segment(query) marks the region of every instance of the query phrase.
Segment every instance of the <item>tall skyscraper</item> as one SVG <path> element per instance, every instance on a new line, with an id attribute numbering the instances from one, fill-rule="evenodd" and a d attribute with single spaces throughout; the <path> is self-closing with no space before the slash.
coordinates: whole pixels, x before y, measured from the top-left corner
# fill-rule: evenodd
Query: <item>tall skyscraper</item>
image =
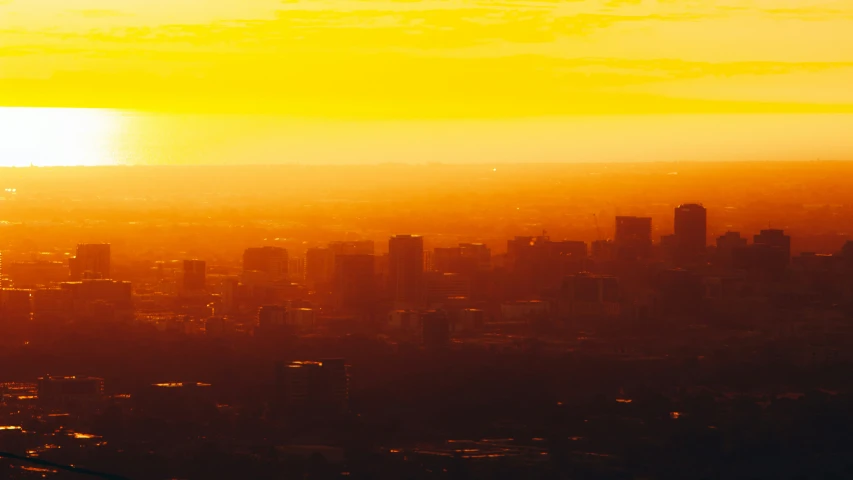
<path id="1" fill-rule="evenodd" d="M 706 246 L 707 227 L 706 210 L 701 204 L 684 204 L 676 207 L 674 216 L 675 244 L 677 255 L 680 259 L 691 259 L 701 255 L 705 252 Z"/>
<path id="2" fill-rule="evenodd" d="M 245 275 L 248 272 L 260 272 L 266 276 L 268 280 L 273 281 L 286 280 L 288 273 L 288 254 L 286 249 L 278 247 L 267 246 L 258 248 L 249 248 L 244 251 L 243 258 L 243 271 Z"/>
<path id="3" fill-rule="evenodd" d="M 615 243 L 617 251 L 617 256 L 622 259 L 641 258 L 645 258 L 651 255 L 652 239 L 652 219 L 647 217 L 617 216 L 616 220 Z"/>
<path id="4" fill-rule="evenodd" d="M 69 265 L 71 280 L 75 281 L 83 279 L 107 279 L 111 278 L 111 248 L 110 244 L 78 244 L 75 257 L 69 259 Z"/>
<path id="5" fill-rule="evenodd" d="M 206 286 L 206 265 L 205 261 L 197 260 L 183 260 L 183 287 L 185 291 L 197 291 L 204 290 Z"/>
<path id="6" fill-rule="evenodd" d="M 422 236 L 406 235 L 396 235 L 389 240 L 389 255 L 388 284 L 391 297 L 398 307 L 418 307 L 424 303 L 423 286 L 423 240 Z"/>

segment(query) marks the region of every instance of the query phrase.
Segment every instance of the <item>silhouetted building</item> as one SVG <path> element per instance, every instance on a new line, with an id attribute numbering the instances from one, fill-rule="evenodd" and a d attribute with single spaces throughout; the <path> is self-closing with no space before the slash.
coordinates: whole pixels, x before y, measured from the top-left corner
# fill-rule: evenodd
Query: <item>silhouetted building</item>
<path id="1" fill-rule="evenodd" d="M 335 266 L 334 295 L 336 308 L 340 310 L 349 310 L 365 312 L 371 309 L 376 301 L 375 276 L 374 270 L 375 264 L 374 256 L 370 254 L 344 254 L 335 257 Z"/>
<path id="2" fill-rule="evenodd" d="M 183 260 L 183 288 L 187 291 L 198 291 L 206 289 L 206 262 L 199 260 Z"/>
<path id="3" fill-rule="evenodd" d="M 348 409 L 348 377 L 345 359 L 323 359 L 319 361 L 296 361 L 276 364 L 276 385 L 282 406 L 289 416 L 297 417 L 307 415 L 324 415 L 345 413 Z"/>
<path id="4" fill-rule="evenodd" d="M 288 261 L 288 277 L 291 282 L 302 283 L 305 281 L 305 273 L 306 259 L 303 257 L 291 257 Z"/>
<path id="5" fill-rule="evenodd" d="M 733 232 L 729 231 L 716 239 L 716 246 L 718 251 L 730 251 L 734 249 L 747 246 L 747 239 L 742 237 L 739 232 Z"/>
<path id="6" fill-rule="evenodd" d="M 389 250 L 388 283 L 390 296 L 396 306 L 419 307 L 424 303 L 423 280 L 424 269 L 423 260 L 423 240 L 422 236 L 406 235 L 396 235 L 389 240 Z"/>
<path id="7" fill-rule="evenodd" d="M 559 289 L 560 283 L 565 276 L 584 270 L 587 256 L 587 245 L 580 241 L 551 241 L 548 236 L 526 237 L 518 236 L 507 242 L 507 255 L 506 259 L 507 267 L 512 275 L 512 289 L 510 295 L 516 298 L 522 298 L 541 294 L 547 291 Z"/>
<path id="8" fill-rule="evenodd" d="M 699 204 L 684 204 L 679 206 L 675 209 L 674 220 L 676 258 L 682 261 L 694 260 L 701 256 L 705 253 L 707 238 L 707 213 L 705 208 Z"/>
<path id="9" fill-rule="evenodd" d="M 250 248 L 245 250 L 243 256 L 243 270 L 244 276 L 250 272 L 260 272 L 263 278 L 269 281 L 280 281 L 287 280 L 288 270 L 288 257 L 287 250 L 283 248 L 267 246 L 258 248 Z"/>
<path id="10" fill-rule="evenodd" d="M 374 242 L 369 240 L 363 241 L 342 241 L 330 242 L 327 247 L 307 249 L 305 261 L 305 279 L 308 285 L 315 288 L 322 285 L 327 285 L 334 281 L 336 270 L 336 257 L 340 256 L 357 255 L 374 255 L 375 249 Z"/>
<path id="11" fill-rule="evenodd" d="M 470 298 L 471 294 L 471 282 L 468 276 L 462 274 L 456 273 L 427 272 L 425 275 L 425 282 L 427 303 L 429 306 L 442 305 L 449 299 L 462 297 L 466 298 Z"/>
<path id="12" fill-rule="evenodd" d="M 70 279 L 74 281 L 85 279 L 111 279 L 111 248 L 110 244 L 78 244 L 75 257 L 69 259 Z"/>
<path id="13" fill-rule="evenodd" d="M 615 242 L 617 253 L 617 257 L 624 260 L 628 259 L 647 258 L 651 255 L 652 239 L 652 219 L 647 217 L 617 216 L 616 219 Z"/>
<path id="14" fill-rule="evenodd" d="M 445 347 L 449 344 L 450 338 L 450 322 L 446 312 L 439 310 L 424 312 L 421 319 L 422 323 L 422 340 L 425 347 L 430 348 L 438 348 Z"/>
<path id="15" fill-rule="evenodd" d="M 716 256 L 718 263 L 729 267 L 733 265 L 733 252 L 737 249 L 747 248 L 747 238 L 742 238 L 739 232 L 732 232 L 730 231 L 717 238 L 716 243 Z"/>
<path id="16" fill-rule="evenodd" d="M 783 230 L 773 229 L 769 229 L 765 230 L 761 230 L 760 234 L 754 236 L 754 244 L 766 245 L 774 249 L 779 249 L 783 251 L 786 259 L 786 264 L 790 263 L 791 251 L 791 240 L 790 236 L 785 235 Z"/>

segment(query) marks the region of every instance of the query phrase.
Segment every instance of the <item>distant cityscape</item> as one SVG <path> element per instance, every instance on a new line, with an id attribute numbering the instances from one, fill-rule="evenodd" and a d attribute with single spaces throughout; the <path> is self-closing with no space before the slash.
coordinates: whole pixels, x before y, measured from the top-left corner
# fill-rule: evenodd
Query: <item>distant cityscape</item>
<path id="1" fill-rule="evenodd" d="M 215 436 L 264 422 L 278 430 L 278 454 L 264 461 L 319 455 L 336 476 L 346 463 L 341 435 L 362 418 L 366 383 L 357 358 L 367 354 L 401 360 L 420 350 L 423 359 L 442 364 L 460 356 L 526 356 L 598 365 L 629 360 L 659 366 L 669 364 L 714 370 L 742 362 L 758 365 L 784 364 L 807 369 L 849 364 L 850 315 L 853 311 L 853 241 L 835 255 L 804 253 L 791 258 L 791 239 L 783 230 L 765 229 L 748 239 L 739 232 L 726 232 L 708 246 L 707 211 L 701 204 L 683 204 L 674 209 L 674 232 L 653 243 L 651 217 L 615 216 L 615 238 L 590 242 L 551 239 L 546 233 L 507 239 L 505 253 L 493 254 L 491 247 L 478 242 L 425 250 L 423 236 L 404 234 L 389 237 L 386 253 L 378 253 L 372 240 L 335 241 L 294 254 L 279 246 L 246 247 L 239 273 L 194 258 L 156 262 L 151 268 L 153 281 L 133 282 L 114 279 L 110 244 L 79 244 L 67 262 L 4 262 L 0 295 L 0 324 L 7 347 L 28 348 L 39 342 L 110 342 L 128 335 L 164 342 L 193 342 L 259 354 L 267 372 L 253 401 L 242 400 L 229 385 L 224 403 L 221 386 L 198 379 L 162 379 L 143 386 L 137 381 L 114 387 L 97 371 L 68 371 L 2 383 L 3 407 L 0 436 L 30 457 L 64 459 L 52 449 L 82 448 L 116 454 L 145 444 L 136 432 L 132 441 L 120 426 L 135 422 L 159 422 L 185 444 L 187 432 L 208 431 Z M 517 440 L 520 427 L 509 427 L 513 440 L 466 439 L 470 448 L 454 449 L 454 443 L 429 446 L 400 437 L 392 449 L 375 446 L 372 453 L 422 459 L 395 472 L 414 472 L 427 457 L 467 462 L 514 457 L 516 468 L 559 455 L 579 455 L 537 435 Z M 353 358 L 320 356 L 332 343 L 348 338 L 362 342 Z M 640 402 L 643 390 L 619 388 L 610 401 L 619 406 Z M 259 440 L 238 447 L 223 436 L 216 447 L 234 456 Z M 19 479 L 26 473 L 63 472 L 49 465 L 18 470 Z M 555 405 L 583 404 L 585 396 L 574 393 Z M 609 454 L 598 458 L 610 469 L 621 463 Z M 794 309 L 809 312 L 809 321 L 787 314 Z M 666 417 L 675 422 L 688 413 L 673 410 Z M 305 434 L 313 446 L 291 444 Z M 780 391 L 764 391 L 759 397 L 789 395 Z M 210 424 L 232 418 L 230 427 Z M 133 348 L 165 348 L 142 343 Z M 671 401 L 685 401 L 683 391 Z M 319 433 L 333 428 L 336 435 Z"/>

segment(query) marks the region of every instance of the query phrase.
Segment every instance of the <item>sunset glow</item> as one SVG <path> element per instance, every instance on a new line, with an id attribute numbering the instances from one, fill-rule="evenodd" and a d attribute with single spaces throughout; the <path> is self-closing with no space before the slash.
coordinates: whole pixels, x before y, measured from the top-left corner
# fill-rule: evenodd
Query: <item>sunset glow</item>
<path id="1" fill-rule="evenodd" d="M 229 480 L 303 479 L 452 480 L 509 479 L 853 479 L 853 0 L 0 0 L 0 479 Z"/>
<path id="2" fill-rule="evenodd" d="M 173 111 L 257 111 L 330 117 L 494 117 L 583 113 L 741 112 L 853 112 L 853 5 L 847 0 L 723 0 L 716 1 L 594 0 L 577 2 L 442 0 L 403 1 L 385 0 L 227 0 L 213 3 L 199 0 L 8 0 L 0 3 L 0 105 L 140 108 Z"/>

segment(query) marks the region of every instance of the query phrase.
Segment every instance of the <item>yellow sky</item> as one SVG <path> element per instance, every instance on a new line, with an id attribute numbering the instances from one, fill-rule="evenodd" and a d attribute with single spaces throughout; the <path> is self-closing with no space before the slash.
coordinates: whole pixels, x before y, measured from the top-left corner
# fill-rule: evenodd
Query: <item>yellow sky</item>
<path id="1" fill-rule="evenodd" d="M 550 114 L 596 113 L 811 112 L 853 112 L 853 0 L 577 0 L 573 1 L 365 0 L 0 0 L 0 105 L 122 107 L 158 110 L 222 111 L 260 111 L 303 115 L 371 117 L 505 117 Z"/>

